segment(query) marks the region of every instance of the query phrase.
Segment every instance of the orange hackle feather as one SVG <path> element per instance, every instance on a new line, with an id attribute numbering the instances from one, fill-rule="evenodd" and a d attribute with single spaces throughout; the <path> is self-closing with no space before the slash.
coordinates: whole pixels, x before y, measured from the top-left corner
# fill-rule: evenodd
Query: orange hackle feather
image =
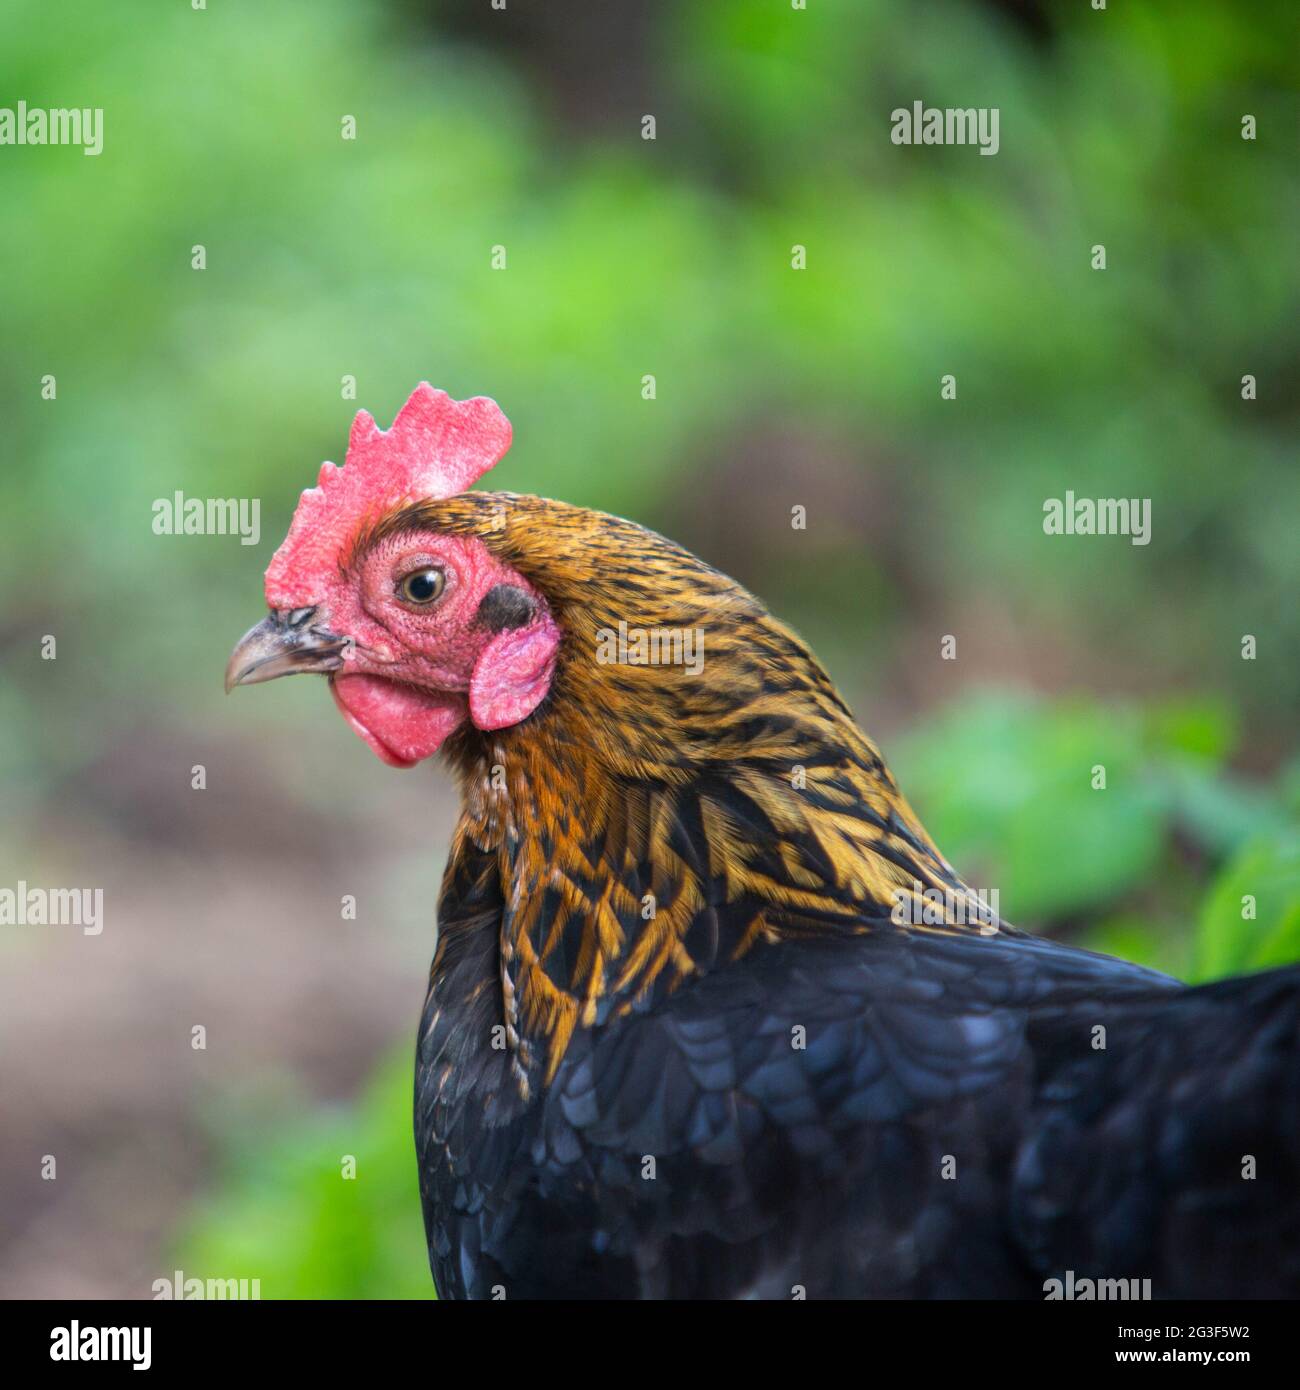
<path id="1" fill-rule="evenodd" d="M 524 1076 L 539 1042 L 552 1076 L 575 1029 L 633 1009 L 652 991 L 675 988 L 694 973 L 790 935 L 866 931 L 889 922 L 899 904 L 936 890 L 963 906 L 965 923 L 993 931 L 998 923 L 941 856 L 823 668 L 805 644 L 744 588 L 666 538 L 619 518 L 536 497 L 479 491 L 399 509 L 366 540 L 417 527 L 474 537 L 544 592 L 564 636 L 549 699 L 526 723 L 490 733 L 465 728 L 445 746 L 461 777 L 464 807 L 447 873 L 454 878 L 459 855 L 493 851 L 505 903 L 501 947 L 506 1024 Z M 631 628 L 701 631 L 703 666 L 635 665 L 600 660 L 601 639 L 623 621 Z"/>

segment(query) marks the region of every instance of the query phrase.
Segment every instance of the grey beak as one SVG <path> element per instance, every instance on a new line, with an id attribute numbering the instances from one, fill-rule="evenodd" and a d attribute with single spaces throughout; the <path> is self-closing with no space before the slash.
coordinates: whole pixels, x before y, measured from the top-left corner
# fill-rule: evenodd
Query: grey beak
<path id="1" fill-rule="evenodd" d="M 225 674 L 225 689 L 228 694 L 235 686 L 255 684 L 296 673 L 326 673 L 336 671 L 342 667 L 349 640 L 313 623 L 315 607 L 287 611 L 273 611 L 240 639 L 230 657 Z"/>

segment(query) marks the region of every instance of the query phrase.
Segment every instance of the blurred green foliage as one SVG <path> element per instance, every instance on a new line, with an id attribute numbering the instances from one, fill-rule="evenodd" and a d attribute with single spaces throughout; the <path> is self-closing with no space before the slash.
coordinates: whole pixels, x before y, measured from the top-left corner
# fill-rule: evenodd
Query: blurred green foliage
<path id="1" fill-rule="evenodd" d="M 672 106 L 649 143 L 632 109 L 623 128 L 564 131 L 517 67 L 430 27 L 415 7 L 323 0 L 311 7 L 137 6 L 138 27 L 88 0 L 62 5 L 56 26 L 39 0 L 20 0 L 0 14 L 2 85 L 32 104 L 102 104 L 106 147 L 97 159 L 68 148 L 7 149 L 0 235 L 16 270 L 0 283 L 0 406 L 6 426 L 2 514 L 28 520 L 0 555 L 0 581 L 12 622 L 31 609 L 60 611 L 85 646 L 116 624 L 94 672 L 106 692 L 138 695 L 136 673 L 160 637 L 182 663 L 212 661 L 206 618 L 239 626 L 258 594 L 257 576 L 319 459 L 339 456 L 357 403 L 386 422 L 420 376 L 462 395 L 490 390 L 512 415 L 517 443 L 492 482 L 692 529 L 682 493 L 724 512 L 735 498 L 710 486 L 787 425 L 895 488 L 894 545 L 864 553 L 861 533 L 842 533 L 800 583 L 754 564 L 744 575 L 797 622 L 839 622 L 843 647 L 871 641 L 885 673 L 905 636 L 913 590 L 993 594 L 1023 626 L 1108 652 L 1108 664 L 1225 685 L 1271 737 L 1300 692 L 1298 612 L 1300 478 L 1293 461 L 1298 305 L 1292 241 L 1298 213 L 1286 0 L 1259 3 L 1246 24 L 1227 3 L 1069 8 L 1041 42 L 975 4 L 821 3 L 801 12 L 739 0 L 656 11 L 655 56 Z M 1072 487 L 1079 496 L 1152 496 L 1155 538 L 1149 548 L 1044 537 L 1041 502 Z M 149 531 L 151 501 L 181 488 L 189 496 L 261 496 L 264 533 L 256 550 L 219 538 L 157 540 Z M 1001 108 L 1002 152 L 892 146 L 888 111 L 910 100 Z M 2 768 L 21 782 L 77 751 L 28 707 Z M 772 515 L 787 515 L 816 480 L 789 476 L 771 490 Z M 1258 664 L 1238 659 L 1241 632 L 1264 633 Z M 939 401 L 944 372 L 958 377 L 958 401 Z M 1245 108 L 1260 122 L 1257 141 L 1239 138 Z M 1241 401 L 1242 373 L 1258 376 L 1259 400 Z M 1108 245 L 1108 270 L 1088 268 L 1093 244 Z M 808 270 L 789 269 L 793 244 L 808 247 Z M 44 374 L 58 377 L 58 402 L 40 399 Z M 657 400 L 641 399 L 642 374 L 657 375 Z M 493 246 L 506 247 L 508 270 L 490 269 Z M 341 139 L 343 116 L 357 117 L 357 140 Z M 809 528 L 835 531 L 830 504 Z"/>
<path id="2" fill-rule="evenodd" d="M 1300 960 L 1300 837 L 1294 827 L 1261 837 L 1243 846 L 1216 881 L 1199 914 L 1192 977 L 1202 979 L 1249 972 Z M 1243 903 L 1254 903 L 1258 918 L 1248 921 L 1243 918 Z"/>
<path id="3" fill-rule="evenodd" d="M 1270 789 L 1244 781 L 1226 765 L 1236 741 L 1230 717 L 1222 704 L 1183 700 L 1129 708 L 1064 701 L 1049 705 L 1003 690 L 969 698 L 901 741 L 892 758 L 896 774 L 947 857 L 976 888 L 998 890 L 1003 916 L 1019 925 L 1053 932 L 1086 922 L 1082 943 L 1195 981 L 1300 959 L 1300 882 L 1296 876 L 1300 837 L 1300 761 Z M 1251 916 L 1243 916 L 1242 896 L 1255 897 Z"/>
<path id="4" fill-rule="evenodd" d="M 1 515 L 0 640 L 25 653 L 48 630 L 80 682 L 51 689 L 24 659 L 0 691 L 0 775 L 16 822 L 56 783 L 149 714 L 222 721 L 218 680 L 230 641 L 258 613 L 260 573 L 320 458 L 339 458 L 357 404 L 386 424 L 417 380 L 499 398 L 514 422 L 516 445 L 491 482 L 632 515 L 690 542 L 727 526 L 755 492 L 771 516 L 736 560 L 739 576 L 812 637 L 833 671 L 884 707 L 942 701 L 914 643 L 972 613 L 1021 638 L 1012 653 L 1069 652 L 1078 698 L 1046 703 L 1003 691 L 951 703 L 885 750 L 943 851 L 1014 920 L 1200 979 L 1300 955 L 1296 764 L 1267 786 L 1245 774 L 1285 763 L 1300 686 L 1294 394 L 1300 346 L 1291 0 L 1232 3 L 1052 7 L 1037 37 L 989 5 L 817 0 L 804 11 L 740 0 L 656 7 L 650 46 L 663 106 L 655 143 L 640 140 L 640 105 L 616 123 L 566 128 L 526 65 L 447 34 L 439 6 L 322 0 L 309 7 L 68 3 L 13 0 L 0 13 L 0 101 L 105 107 L 105 150 L 5 149 L 0 234 L 11 272 L 0 278 Z M 184 1269 L 260 1273 L 265 1296 L 428 1296 L 409 1121 L 409 1047 L 354 1106 L 235 1131 L 220 1181 L 178 1241 Z M 1153 544 L 1045 538 L 1041 502 L 1064 493 L 1153 498 Z M 913 102 L 1001 109 L 1001 154 L 891 145 L 889 110 Z M 261 544 L 151 535 L 151 501 L 174 493 L 262 498 Z M 306 694 L 239 714 L 240 722 L 294 718 L 301 737 L 342 737 L 325 702 Z M 788 508 L 813 493 L 807 551 L 789 549 Z M 1244 632 L 1259 635 L 1259 660 L 1239 659 Z M 958 378 L 958 401 L 939 401 L 940 375 Z M 341 1154 L 358 1156 L 357 1181 L 339 1179 Z M 808 270 L 790 270 L 792 245 L 807 246 Z M 1095 243 L 1107 245 L 1106 272 L 1088 268 Z"/>
<path id="5" fill-rule="evenodd" d="M 432 1298 L 415 1177 L 412 1111 L 414 1044 L 380 1068 L 356 1105 L 315 1112 L 302 1102 L 270 1133 L 264 1123 L 237 1125 L 224 1136 L 227 1153 L 223 1185 L 197 1205 L 178 1244 L 178 1267 L 187 1272 L 244 1271 L 223 1277 L 260 1278 L 262 1298 Z"/>

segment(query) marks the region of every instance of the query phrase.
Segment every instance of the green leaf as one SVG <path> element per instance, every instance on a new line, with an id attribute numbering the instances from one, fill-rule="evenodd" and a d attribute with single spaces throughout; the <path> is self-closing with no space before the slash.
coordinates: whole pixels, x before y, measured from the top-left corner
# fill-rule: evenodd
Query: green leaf
<path id="1" fill-rule="evenodd" d="M 289 1115 L 270 1133 L 260 1126 L 230 1141 L 226 1176 L 216 1192 L 200 1203 L 177 1243 L 176 1265 L 191 1277 L 260 1279 L 262 1298 L 430 1298 L 435 1296 L 424 1246 L 411 1118 L 412 1057 L 407 1047 L 380 1068 L 358 1104 L 307 1115 Z M 342 1176 L 343 1155 L 355 1158 L 355 1177 Z"/>
<path id="2" fill-rule="evenodd" d="M 1262 837 L 1245 847 L 1223 870 L 1205 902 L 1196 930 L 1193 978 L 1199 981 L 1292 963 L 1300 958 L 1300 830 L 1291 829 Z"/>
<path id="3" fill-rule="evenodd" d="M 1187 697 L 1162 703 L 1148 714 L 1148 724 L 1151 741 L 1155 746 L 1218 765 L 1232 752 L 1237 740 L 1236 724 L 1232 713 L 1222 701 Z"/>
<path id="4" fill-rule="evenodd" d="M 1014 919 L 1032 920 L 1100 908 L 1142 881 L 1156 867 L 1165 838 L 1164 798 L 1145 764 L 1140 723 L 1129 711 L 1072 703 L 1041 707 L 1018 693 L 989 692 L 966 701 L 931 728 L 904 742 L 897 764 L 901 782 L 947 856 L 961 872 L 983 874 L 977 887 L 1000 891 L 1003 909 Z M 1099 764 L 1106 768 L 1106 789 L 1092 789 L 1092 769 Z"/>

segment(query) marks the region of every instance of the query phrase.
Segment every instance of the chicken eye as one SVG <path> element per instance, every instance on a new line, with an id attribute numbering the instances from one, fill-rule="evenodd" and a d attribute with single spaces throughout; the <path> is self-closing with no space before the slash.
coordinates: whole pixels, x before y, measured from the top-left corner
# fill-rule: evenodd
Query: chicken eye
<path id="1" fill-rule="evenodd" d="M 427 605 L 439 598 L 445 587 L 445 573 L 439 568 L 422 568 L 405 576 L 398 582 L 397 591 L 400 597 L 410 603 L 417 605 Z"/>

